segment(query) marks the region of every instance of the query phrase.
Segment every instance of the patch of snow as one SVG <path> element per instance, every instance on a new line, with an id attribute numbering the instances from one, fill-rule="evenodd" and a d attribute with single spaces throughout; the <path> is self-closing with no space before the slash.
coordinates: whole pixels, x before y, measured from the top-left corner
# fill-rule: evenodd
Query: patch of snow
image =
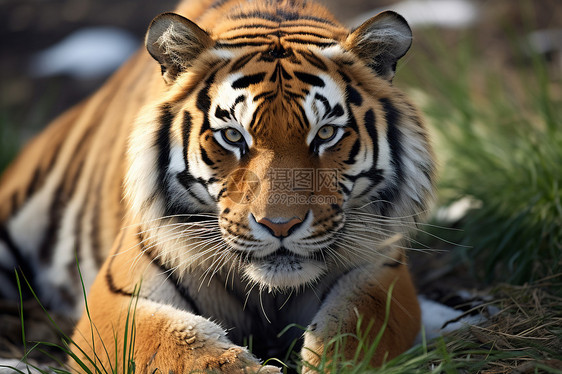
<path id="1" fill-rule="evenodd" d="M 527 39 L 533 48 L 534 52 L 543 54 L 553 52 L 562 52 L 562 29 L 547 29 L 543 30 L 537 30 L 529 34 Z"/>
<path id="2" fill-rule="evenodd" d="M 473 1 L 467 0 L 406 0 L 383 8 L 378 8 L 370 12 L 365 13 L 360 16 L 355 18 L 351 23 L 353 26 L 357 26 L 384 10 L 392 10 L 402 15 L 408 22 L 411 27 L 424 26 L 436 26 L 450 28 L 463 28 L 474 24 L 478 15 L 478 10 Z"/>
<path id="3" fill-rule="evenodd" d="M 29 73 L 35 77 L 44 77 L 56 75 L 69 75 L 75 78 L 93 78 L 107 76 L 117 68 L 133 54 L 140 45 L 139 41 L 130 33 L 120 29 L 111 27 L 96 27 L 94 28 L 84 28 L 73 33 L 58 43 L 45 50 L 38 52 L 32 57 L 29 68 Z"/>
<path id="4" fill-rule="evenodd" d="M 421 295 L 417 297 L 422 311 L 422 325 L 425 332 L 426 339 L 429 340 L 439 336 L 444 333 L 456 330 L 468 325 L 476 325 L 483 322 L 487 319 L 481 315 L 468 315 L 456 320 L 465 313 L 447 306 L 428 299 Z M 415 343 L 421 343 L 421 335 L 420 333 Z"/>
<path id="5" fill-rule="evenodd" d="M 454 202 L 448 206 L 444 207 L 440 207 L 435 213 L 435 217 L 438 221 L 448 223 L 455 223 L 465 217 L 468 211 L 482 207 L 482 202 L 471 197 L 467 196 Z"/>

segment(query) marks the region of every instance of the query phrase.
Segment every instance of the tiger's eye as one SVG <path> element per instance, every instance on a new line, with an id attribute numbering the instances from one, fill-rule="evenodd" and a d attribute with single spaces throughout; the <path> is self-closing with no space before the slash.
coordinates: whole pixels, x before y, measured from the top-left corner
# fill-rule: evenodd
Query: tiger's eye
<path id="1" fill-rule="evenodd" d="M 331 125 L 326 125 L 319 129 L 317 136 L 318 138 L 325 141 L 330 139 L 335 135 L 336 131 L 335 127 Z"/>
<path id="2" fill-rule="evenodd" d="M 229 128 L 230 129 L 223 130 L 223 135 L 225 139 L 229 142 L 233 143 L 237 143 L 241 141 L 242 139 L 242 135 L 239 131 L 235 129 Z"/>

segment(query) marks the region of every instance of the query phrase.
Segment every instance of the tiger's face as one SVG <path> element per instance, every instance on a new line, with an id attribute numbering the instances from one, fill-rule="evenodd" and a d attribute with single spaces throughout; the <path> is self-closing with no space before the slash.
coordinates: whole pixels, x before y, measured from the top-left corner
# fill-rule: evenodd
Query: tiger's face
<path id="1" fill-rule="evenodd" d="M 296 288 L 316 281 L 328 272 L 346 270 L 367 261 L 385 261 L 386 242 L 403 230 L 424 207 L 431 193 L 433 168 L 430 148 L 417 113 L 388 80 L 355 56 L 343 42 L 326 48 L 289 42 L 273 36 L 270 43 L 235 50 L 209 46 L 187 70 L 178 69 L 164 101 L 147 110 L 133 134 L 130 153 L 131 165 L 127 183 L 133 206 L 144 221 L 159 225 L 151 231 L 160 251 L 156 256 L 173 268 L 186 271 L 197 265 L 213 273 L 236 269 L 251 282 L 274 289 Z"/>

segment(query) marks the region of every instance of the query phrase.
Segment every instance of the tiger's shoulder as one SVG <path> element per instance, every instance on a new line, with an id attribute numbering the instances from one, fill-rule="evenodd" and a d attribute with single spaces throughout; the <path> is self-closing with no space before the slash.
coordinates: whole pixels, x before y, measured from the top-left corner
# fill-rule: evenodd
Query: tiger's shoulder
<path id="1" fill-rule="evenodd" d="M 164 13 L 153 20 L 148 29 L 145 46 L 92 97 L 59 118 L 24 150 L 0 183 L 0 197 L 11 204 L 0 211 L 0 250 L 7 254 L 0 267 L 3 278 L 19 263 L 28 265 L 33 287 L 55 307 L 74 316 L 80 314 L 82 290 L 76 265 L 77 258 L 87 287 L 93 283 L 90 302 L 93 319 L 107 327 L 120 319 L 140 281 L 144 285 L 138 304 L 146 345 L 140 352 L 146 365 L 167 365 L 164 357 L 152 362 L 160 341 L 166 353 L 186 357 L 186 362 L 197 362 L 197 353 L 181 350 L 169 342 L 188 336 L 204 337 L 206 354 L 227 347 L 237 350 L 250 335 L 258 338 L 262 356 L 280 354 L 299 333 L 275 338 L 290 323 L 314 327 L 303 341 L 318 354 L 342 320 L 349 329 L 356 326 L 354 310 L 380 322 L 387 293 L 395 287 L 393 332 L 381 345 L 393 356 L 407 348 L 419 326 L 419 310 L 402 247 L 405 239 L 423 217 L 433 196 L 435 172 L 433 153 L 420 112 L 392 82 L 398 61 L 409 49 L 412 37 L 407 21 L 394 12 L 381 13 L 350 32 L 323 8 L 310 1 L 229 1 L 182 2 L 175 13 Z M 216 339 L 190 325 L 175 322 L 208 320 L 209 330 L 225 329 Z M 93 337 L 84 316 L 77 335 Z M 100 338 L 110 339 L 111 331 L 100 332 Z M 175 326 L 172 330 L 159 330 L 159 326 Z"/>

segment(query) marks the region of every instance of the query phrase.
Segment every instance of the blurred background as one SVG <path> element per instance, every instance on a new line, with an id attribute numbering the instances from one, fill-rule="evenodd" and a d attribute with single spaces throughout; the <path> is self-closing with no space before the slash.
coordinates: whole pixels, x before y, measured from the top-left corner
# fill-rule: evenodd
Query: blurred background
<path id="1" fill-rule="evenodd" d="M 162 12 L 173 10 L 176 0 L 151 1 L 147 0 L 2 0 L 0 4 L 0 80 L 2 84 L 0 94 L 0 107 L 2 122 L 14 127 L 18 139 L 24 140 L 44 127 L 49 120 L 96 89 L 116 67 L 141 45 L 146 28 L 154 16 Z M 556 75 L 560 76 L 560 57 L 562 41 L 562 4 L 557 0 L 487 0 L 410 0 L 404 1 L 382 0 L 328 0 L 323 2 L 344 23 L 353 27 L 380 10 L 395 9 L 404 15 L 415 29 L 415 42 L 412 50 L 402 65 L 419 64 L 416 54 L 423 50 L 423 42 L 433 43 L 434 37 L 449 54 L 455 52 L 463 40 L 469 39 L 478 46 L 474 60 L 510 69 L 520 61 L 513 51 L 514 43 L 517 49 L 525 48 L 524 44 L 530 42 L 535 51 L 551 59 Z M 435 30 L 428 40 L 420 30 Z M 448 59 L 445 54 L 439 59 Z"/>
<path id="2" fill-rule="evenodd" d="M 323 3 L 345 24 L 353 28 L 383 9 L 394 9 L 408 20 L 414 31 L 414 46 L 399 64 L 395 83 L 406 90 L 424 111 L 433 131 L 441 167 L 440 208 L 453 205 L 453 210 L 441 209 L 439 219 L 453 221 L 443 224 L 449 226 L 464 217 L 466 212 L 485 203 L 484 217 L 489 218 L 486 208 L 496 199 L 489 209 L 496 213 L 507 208 L 497 222 L 505 221 L 515 206 L 512 199 L 525 200 L 518 208 L 521 214 L 542 200 L 535 193 L 550 194 L 555 204 L 535 214 L 533 235 L 550 240 L 540 225 L 547 217 L 555 228 L 560 225 L 559 184 L 558 143 L 560 123 L 562 64 L 562 3 L 558 0 L 377 0 L 327 0 Z M 0 4 L 0 170 L 9 162 L 20 147 L 57 115 L 95 91 L 114 70 L 142 45 L 145 29 L 156 14 L 174 9 L 176 1 L 120 0 L 3 0 Z M 513 258 L 506 244 L 501 256 L 506 256 L 507 268 L 497 266 L 495 258 L 484 270 L 489 281 L 504 270 L 521 282 L 534 278 L 538 249 L 535 242 L 527 249 L 533 256 Z M 548 262 L 560 263 L 560 243 L 550 242 Z M 482 250 L 482 256 L 487 257 L 486 247 L 499 245 L 501 241 L 492 231 L 493 242 L 483 244 L 462 243 Z M 478 242 L 486 236 L 481 231 L 494 223 L 473 226 Z M 529 226 L 530 222 L 523 220 L 504 228 Z M 512 239 L 521 240 L 514 231 Z M 435 235 L 449 237 L 448 232 Z M 473 259 L 476 250 L 467 257 Z"/>
<path id="3" fill-rule="evenodd" d="M 325 0 L 324 4 L 345 24 L 353 28 L 381 10 L 392 9 L 402 14 L 413 27 L 414 43 L 411 50 L 399 63 L 395 83 L 406 91 L 424 112 L 432 133 L 440 166 L 439 195 L 430 224 L 420 226 L 420 234 L 411 240 L 412 269 L 421 293 L 441 302 L 447 302 L 455 291 L 463 289 L 481 289 L 500 284 L 515 286 L 538 284 L 549 293 L 562 297 L 562 81 L 562 2 L 558 0 L 379 0 Z M 0 171 L 13 158 L 19 148 L 58 114 L 89 95 L 134 51 L 141 46 L 145 30 L 155 15 L 174 9 L 176 1 L 120 0 L 1 0 L 0 8 Z M 552 305 L 547 318 L 562 322 L 561 303 Z M 555 334 L 554 351 L 562 352 L 562 333 L 558 327 L 557 333 L 540 330 L 540 334 Z"/>

